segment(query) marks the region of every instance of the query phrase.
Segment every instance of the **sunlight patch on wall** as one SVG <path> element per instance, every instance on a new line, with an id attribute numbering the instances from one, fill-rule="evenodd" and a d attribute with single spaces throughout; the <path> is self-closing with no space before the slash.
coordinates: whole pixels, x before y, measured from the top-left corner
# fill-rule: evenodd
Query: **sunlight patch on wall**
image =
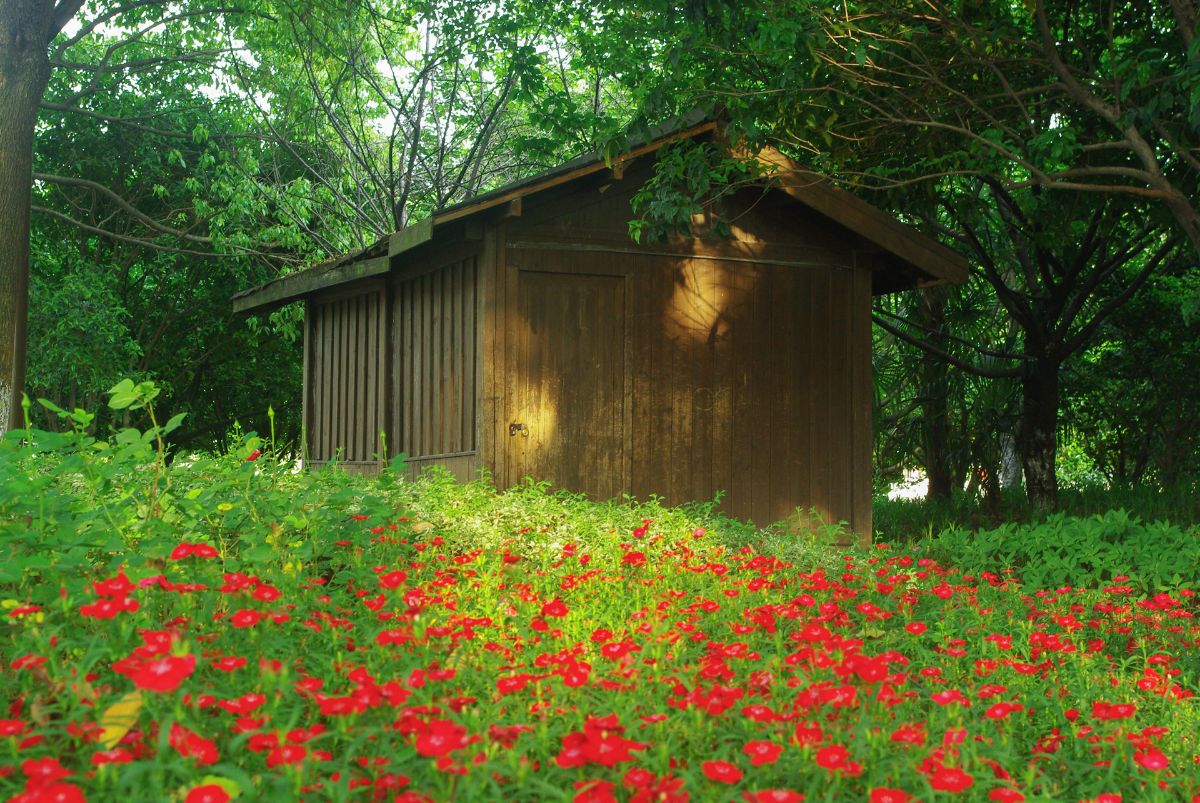
<path id="1" fill-rule="evenodd" d="M 729 336 L 734 320 L 742 314 L 751 292 L 761 276 L 761 271 L 753 266 L 709 260 L 694 259 L 682 261 L 676 273 L 674 289 L 669 302 L 664 309 L 663 329 L 666 336 L 672 339 L 699 344 L 712 343 Z"/>

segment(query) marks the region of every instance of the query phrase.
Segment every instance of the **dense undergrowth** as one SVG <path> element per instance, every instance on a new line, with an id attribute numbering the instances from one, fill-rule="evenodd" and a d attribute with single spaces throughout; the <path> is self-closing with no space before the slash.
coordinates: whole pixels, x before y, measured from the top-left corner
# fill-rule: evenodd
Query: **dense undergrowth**
<path id="1" fill-rule="evenodd" d="M 360 478 L 339 471 L 297 472 L 252 435 L 226 455 L 164 458 L 156 422 L 100 442 L 87 434 L 88 416 L 71 412 L 74 433 L 8 435 L 0 454 L 0 800 L 501 800 L 1042 800 L 1200 800 L 1197 598 L 1186 581 L 1160 589 L 1093 575 L 1039 589 L 1006 566 L 967 568 L 918 548 L 835 549 L 831 534 L 761 530 L 716 516 L 710 504 L 668 509 L 656 503 L 596 503 L 529 484 L 499 494 L 482 482 L 461 486 L 437 472 L 410 483 L 395 469 Z M 114 401 L 148 414 L 153 387 L 129 386 Z"/>
<path id="2" fill-rule="evenodd" d="M 1018 487 L 1003 490 L 992 506 L 975 494 L 957 493 L 949 500 L 905 499 L 890 499 L 885 496 L 876 496 L 873 506 L 873 515 L 876 528 L 895 541 L 916 542 L 927 536 L 954 527 L 983 531 L 1007 523 L 1036 524 L 1053 515 L 1031 506 L 1023 490 Z M 1200 525 L 1200 489 L 1189 483 L 1164 489 L 1148 485 L 1129 488 L 1091 486 L 1059 488 L 1057 512 L 1068 517 L 1085 518 L 1104 515 L 1112 511 L 1124 511 L 1131 517 L 1144 521 L 1165 521 L 1186 529 Z"/>

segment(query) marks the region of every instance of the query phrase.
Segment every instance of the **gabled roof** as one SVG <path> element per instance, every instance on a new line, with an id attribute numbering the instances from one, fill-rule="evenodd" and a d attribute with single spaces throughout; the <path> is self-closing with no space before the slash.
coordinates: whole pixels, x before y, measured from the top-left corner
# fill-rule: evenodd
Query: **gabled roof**
<path id="1" fill-rule="evenodd" d="M 615 161 L 607 161 L 598 154 L 585 155 L 527 179 L 514 182 L 465 201 L 444 208 L 362 250 L 335 258 L 233 295 L 234 312 L 250 313 L 272 308 L 321 289 L 389 272 L 392 257 L 432 240 L 435 230 L 453 221 L 468 218 L 550 188 L 579 179 L 654 152 L 669 143 L 717 132 L 718 122 L 696 114 L 653 132 L 649 138 L 633 145 Z M 967 262 L 961 255 L 811 171 L 776 150 L 768 148 L 754 154 L 771 172 L 775 187 L 806 206 L 866 239 L 910 269 L 890 289 L 963 281 L 967 276 Z"/>

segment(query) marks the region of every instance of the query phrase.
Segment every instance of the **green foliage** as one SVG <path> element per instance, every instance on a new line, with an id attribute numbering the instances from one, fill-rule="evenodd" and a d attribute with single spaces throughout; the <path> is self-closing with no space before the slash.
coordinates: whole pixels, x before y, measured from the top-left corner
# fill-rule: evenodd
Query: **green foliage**
<path id="1" fill-rule="evenodd" d="M 498 550 L 518 540 L 525 554 L 558 555 L 566 542 L 576 543 L 582 552 L 610 547 L 615 534 L 628 532 L 651 520 L 655 528 L 672 531 L 692 531 L 701 528 L 734 550 L 747 546 L 797 564 L 819 566 L 835 572 L 839 559 L 832 547 L 847 535 L 839 525 L 821 523 L 814 512 L 814 527 L 798 532 L 782 524 L 763 529 L 718 513 L 716 500 L 669 507 L 656 497 L 640 502 L 631 498 L 598 502 L 568 491 L 552 491 L 548 483 L 528 481 L 498 493 L 487 476 L 460 484 L 448 470 L 436 466 L 426 469 L 414 482 L 401 485 L 397 492 L 398 503 L 444 538 L 451 549 L 466 551 L 473 549 Z"/>
<path id="2" fill-rule="evenodd" d="M 1066 365 L 1063 390 L 1070 402 L 1064 406 L 1064 438 L 1103 481 L 1118 487 L 1140 484 L 1169 488 L 1194 482 L 1200 475 L 1200 433 L 1194 423 L 1200 416 L 1200 322 L 1188 317 L 1196 268 L 1183 262 L 1150 281 L 1145 289 L 1120 310 L 1100 332 L 1097 344 Z"/>
<path id="3" fill-rule="evenodd" d="M 1056 514 L 1034 524 L 1007 523 L 993 529 L 973 530 L 956 526 L 942 531 L 928 541 L 929 554 L 937 559 L 949 561 L 968 574 L 1010 567 L 1021 583 L 1030 588 L 1088 587 L 1127 582 L 1146 593 L 1182 587 L 1193 587 L 1200 582 L 1200 537 L 1195 529 L 1186 529 L 1161 521 L 1148 523 L 1120 509 L 1085 518 Z"/>
<path id="4" fill-rule="evenodd" d="M 717 238 L 729 237 L 729 221 L 722 217 L 720 201 L 761 176 L 763 171 L 756 160 L 730 160 L 723 147 L 712 143 L 689 140 L 661 148 L 657 153 L 655 174 L 637 191 L 632 200 L 633 211 L 638 217 L 629 223 L 630 236 L 637 242 L 661 240 L 673 235 L 691 236 L 700 233 Z M 697 227 L 697 216 L 709 222 Z"/>
<path id="5" fill-rule="evenodd" d="M 875 530 L 898 542 L 915 542 L 948 528 L 989 529 L 1006 522 L 1035 523 L 1045 519 L 1047 513 L 1034 508 L 1018 487 L 1001 490 L 997 505 L 990 505 L 977 495 L 957 491 L 948 500 L 906 499 L 893 500 L 877 495 L 872 506 Z M 1131 487 L 1079 484 L 1061 489 L 1059 497 L 1059 512 L 1068 516 L 1085 518 L 1104 514 L 1113 509 L 1123 509 L 1143 520 L 1164 520 L 1182 528 L 1193 528 L 1200 524 L 1200 499 L 1193 485 L 1183 484 L 1164 489 L 1151 485 Z"/>
<path id="6" fill-rule="evenodd" d="M 497 494 L 487 477 L 461 485 L 443 468 L 428 469 L 415 481 L 408 481 L 403 455 L 393 459 L 377 477 L 361 478 L 334 468 L 300 471 L 284 449 L 254 433 L 237 430 L 225 453 L 168 453 L 167 441 L 185 420 L 182 412 L 159 425 L 153 404 L 162 391 L 154 382 L 124 379 L 109 389 L 109 408 L 138 414 L 145 425 L 120 427 L 104 438 L 96 436 L 97 416 L 81 409 L 67 410 L 44 398 L 38 403 L 59 421 L 58 431 L 11 431 L 0 442 L 0 587 L 59 576 L 70 591 L 84 588 L 94 572 L 110 572 L 123 563 L 130 570 L 161 565 L 182 534 L 219 543 L 229 572 L 249 562 L 295 573 L 302 568 L 336 573 L 342 551 L 330 536 L 345 527 L 345 510 L 364 516 L 372 526 L 393 522 L 406 511 L 429 526 L 455 550 L 500 549 L 518 542 L 531 554 L 557 555 L 567 541 L 579 544 L 581 550 L 609 548 L 616 533 L 626 533 L 647 521 L 682 531 L 707 530 L 733 550 L 745 547 L 770 548 L 786 558 L 836 569 L 838 560 L 829 547 L 842 533 L 838 527 L 820 527 L 801 535 L 782 528 L 762 530 L 716 513 L 714 501 L 670 508 L 659 500 L 592 502 L 577 494 L 550 491 L 545 483 L 527 483 Z"/>
<path id="7" fill-rule="evenodd" d="M 497 494 L 484 480 L 459 486 L 443 471 L 409 482 L 401 459 L 371 478 L 332 469 L 300 472 L 254 433 L 240 436 L 227 453 L 166 456 L 153 405 L 163 396 L 152 382 L 116 382 L 109 402 L 151 422 L 98 438 L 92 414 L 48 407 L 64 423 L 59 432 L 24 431 L 0 439 L 0 686 L 5 710 L 0 798 L 40 794 L 134 801 L 213 796 L 212 783 L 248 799 L 359 799 L 365 769 L 373 789 L 441 800 L 572 800 L 578 783 L 650 776 L 702 800 L 734 799 L 767 788 L 793 788 L 808 799 L 865 799 L 881 787 L 911 789 L 934 801 L 948 782 L 971 787 L 971 801 L 1006 787 L 1049 801 L 1118 794 L 1148 802 L 1186 799 L 1199 790 L 1188 767 L 1196 742 L 1195 591 L 1139 599 L 1123 586 L 1038 593 L 1006 580 L 999 565 L 971 572 L 883 544 L 868 550 L 831 550 L 821 533 L 764 532 L 715 515 L 716 500 L 677 508 L 628 500 L 597 504 L 532 483 Z M 1051 534 L 1097 564 L 1145 539 L 1167 553 L 1173 533 L 1116 512 L 1089 523 L 1057 522 Z M 989 733 L 987 739 L 954 739 L 954 768 L 913 760 L 938 733 Z M 1011 529 L 986 540 L 994 555 L 1023 534 Z M 1095 741 L 1046 735 L 1089 727 Z M 1132 746 L 1125 735 L 1152 727 L 1155 738 Z M 1092 550 L 1087 537 L 1102 529 L 1109 546 Z M 752 760 L 762 747 L 774 753 L 770 762 Z"/>

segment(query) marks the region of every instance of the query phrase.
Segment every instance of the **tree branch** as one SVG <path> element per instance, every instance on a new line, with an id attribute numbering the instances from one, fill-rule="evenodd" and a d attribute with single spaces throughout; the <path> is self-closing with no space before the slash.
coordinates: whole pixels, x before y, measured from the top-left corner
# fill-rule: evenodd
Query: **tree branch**
<path id="1" fill-rule="evenodd" d="M 1022 368 L 1016 367 L 1008 369 L 987 369 L 962 360 L 935 346 L 904 332 L 873 312 L 872 317 L 873 322 L 891 334 L 912 345 L 917 347 L 955 367 L 959 368 L 974 375 L 989 378 L 1016 378 L 1022 376 L 1024 372 Z"/>

